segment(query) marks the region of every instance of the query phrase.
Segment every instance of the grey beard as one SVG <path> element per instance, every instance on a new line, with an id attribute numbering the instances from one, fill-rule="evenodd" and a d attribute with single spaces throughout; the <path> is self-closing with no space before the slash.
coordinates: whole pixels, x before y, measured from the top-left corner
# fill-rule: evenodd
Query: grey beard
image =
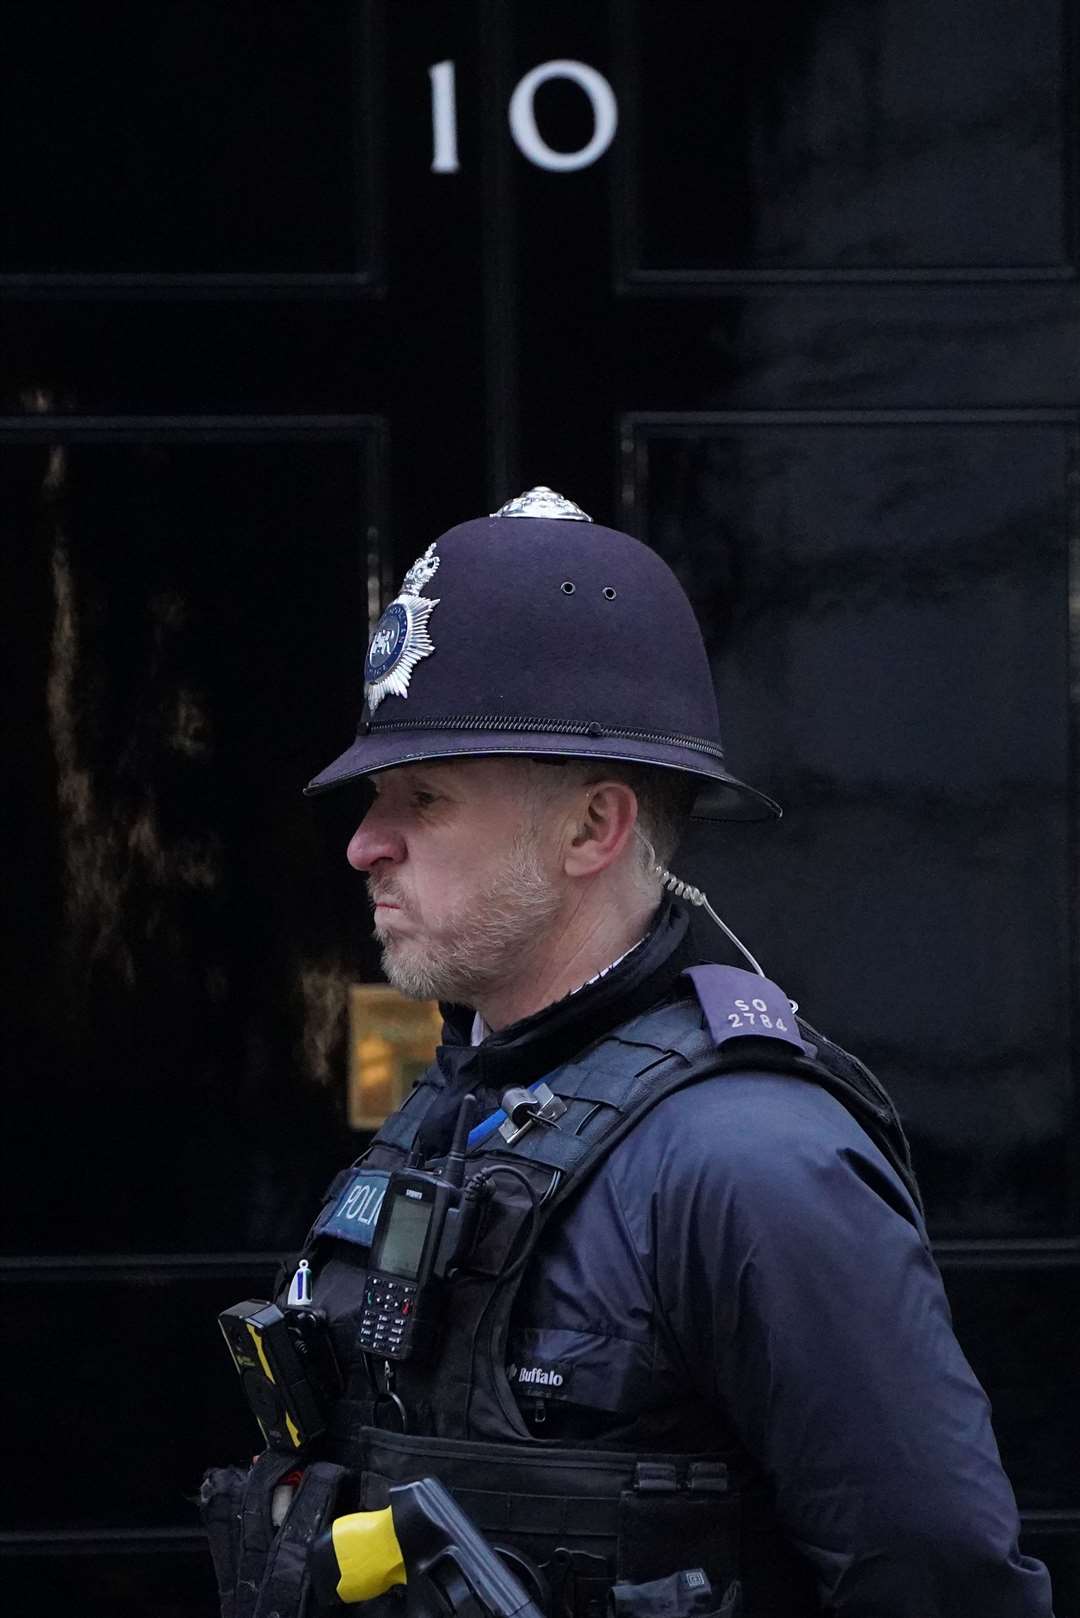
<path id="1" fill-rule="evenodd" d="M 537 943 L 560 910 L 561 896 L 539 862 L 535 838 L 524 836 L 480 892 L 463 902 L 442 928 L 442 938 L 419 941 L 388 938 L 382 941 L 382 968 L 389 982 L 407 997 L 475 1005 L 476 998 L 494 985 L 509 982 L 524 971 Z"/>

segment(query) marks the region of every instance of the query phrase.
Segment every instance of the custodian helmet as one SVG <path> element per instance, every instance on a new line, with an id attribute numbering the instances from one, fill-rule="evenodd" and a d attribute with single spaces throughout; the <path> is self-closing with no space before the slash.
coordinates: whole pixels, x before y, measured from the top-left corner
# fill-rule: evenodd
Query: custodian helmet
<path id="1" fill-rule="evenodd" d="M 693 813 L 707 819 L 761 819 L 781 813 L 774 801 L 733 777 L 724 766 L 715 695 L 702 637 L 689 601 L 671 570 L 653 550 L 626 534 L 596 524 L 571 502 L 541 486 L 510 502 L 492 516 L 459 524 L 433 542 L 407 573 L 400 593 L 382 614 L 368 647 L 364 675 L 364 706 L 354 743 L 305 788 L 310 795 L 396 765 L 417 761 L 510 754 L 616 760 L 682 771 L 701 782 Z"/>

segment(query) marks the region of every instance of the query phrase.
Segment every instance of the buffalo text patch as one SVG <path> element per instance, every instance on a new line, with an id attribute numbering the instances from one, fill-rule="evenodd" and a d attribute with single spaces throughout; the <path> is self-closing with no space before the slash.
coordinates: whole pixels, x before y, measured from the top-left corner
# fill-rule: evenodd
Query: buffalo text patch
<path id="1" fill-rule="evenodd" d="M 507 1377 L 513 1387 L 525 1391 L 540 1393 L 561 1391 L 565 1393 L 571 1378 L 571 1369 L 565 1365 L 546 1365 L 537 1363 L 511 1364 L 507 1365 Z"/>

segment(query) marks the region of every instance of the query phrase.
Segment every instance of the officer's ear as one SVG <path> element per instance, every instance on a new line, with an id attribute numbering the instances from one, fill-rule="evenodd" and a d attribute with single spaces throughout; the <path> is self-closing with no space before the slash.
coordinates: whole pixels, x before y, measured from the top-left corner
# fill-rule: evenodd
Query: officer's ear
<path id="1" fill-rule="evenodd" d="M 622 781 L 603 781 L 585 786 L 577 805 L 577 813 L 570 826 L 563 858 L 564 870 L 568 876 L 583 877 L 595 875 L 609 867 L 622 853 L 631 839 L 637 815 L 637 798 L 632 788 Z"/>

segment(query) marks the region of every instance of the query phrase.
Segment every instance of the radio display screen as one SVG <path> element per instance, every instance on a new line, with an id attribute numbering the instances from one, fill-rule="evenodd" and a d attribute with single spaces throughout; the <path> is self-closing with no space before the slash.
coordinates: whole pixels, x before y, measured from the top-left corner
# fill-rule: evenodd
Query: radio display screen
<path id="1" fill-rule="evenodd" d="M 374 1256 L 376 1270 L 412 1280 L 417 1278 L 433 1205 L 429 1201 L 410 1198 L 406 1195 L 400 1194 L 394 1196 L 379 1253 Z"/>

